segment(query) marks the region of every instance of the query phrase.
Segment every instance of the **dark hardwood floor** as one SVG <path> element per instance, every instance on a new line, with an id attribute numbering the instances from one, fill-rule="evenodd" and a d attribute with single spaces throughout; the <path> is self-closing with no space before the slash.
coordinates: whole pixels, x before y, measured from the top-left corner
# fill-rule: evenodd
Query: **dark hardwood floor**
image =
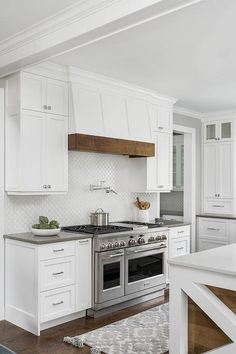
<path id="1" fill-rule="evenodd" d="M 89 318 L 83 318 L 76 320 L 42 331 L 40 338 L 6 321 L 0 321 L 0 343 L 10 348 L 18 354 L 61 354 L 68 353 L 85 354 L 90 353 L 90 349 L 87 347 L 79 350 L 71 345 L 63 343 L 63 336 L 72 336 L 79 335 L 92 330 L 133 315 L 168 301 L 168 292 L 166 292 L 165 299 L 155 299 L 114 313 L 106 316 L 95 319 Z"/>

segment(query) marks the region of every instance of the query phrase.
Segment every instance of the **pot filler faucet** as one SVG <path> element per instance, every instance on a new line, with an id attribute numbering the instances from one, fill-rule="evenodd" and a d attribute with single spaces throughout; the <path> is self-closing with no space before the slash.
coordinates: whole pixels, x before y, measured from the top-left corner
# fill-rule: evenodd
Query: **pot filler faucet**
<path id="1" fill-rule="evenodd" d="M 111 193 L 116 194 L 118 195 L 119 194 L 110 187 L 111 186 L 106 186 L 105 183 L 107 182 L 103 181 L 100 181 L 100 184 L 96 185 L 94 185 L 90 184 L 90 186 L 89 190 L 92 191 L 96 191 L 103 190 L 107 193 Z"/>

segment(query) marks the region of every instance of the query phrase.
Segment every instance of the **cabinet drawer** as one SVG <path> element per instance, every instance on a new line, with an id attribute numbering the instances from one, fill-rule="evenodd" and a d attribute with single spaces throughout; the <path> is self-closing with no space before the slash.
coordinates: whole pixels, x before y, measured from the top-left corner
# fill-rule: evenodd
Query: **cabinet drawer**
<path id="1" fill-rule="evenodd" d="M 40 291 L 50 290 L 64 286 L 71 285 L 75 283 L 75 256 L 61 258 L 50 260 L 40 262 L 39 272 L 40 280 Z"/>
<path id="2" fill-rule="evenodd" d="M 44 322 L 52 320 L 69 314 L 75 312 L 75 286 L 69 286 L 60 289 L 54 290 L 49 291 L 41 293 L 41 322 Z"/>
<path id="3" fill-rule="evenodd" d="M 190 238 L 188 237 L 183 237 L 181 238 L 172 240 L 171 242 L 170 257 L 171 258 L 178 256 L 185 255 L 185 254 L 189 254 L 190 250 Z"/>
<path id="4" fill-rule="evenodd" d="M 58 258 L 67 256 L 71 256 L 75 255 L 75 241 L 71 241 L 73 242 L 60 242 L 46 245 L 40 246 L 39 251 L 39 260 L 45 260 Z"/>
<path id="5" fill-rule="evenodd" d="M 176 238 L 187 236 L 190 236 L 190 226 L 186 225 L 188 226 L 174 227 L 169 229 L 169 235 L 171 239 Z"/>
<path id="6" fill-rule="evenodd" d="M 199 228 L 198 232 L 199 238 L 203 238 L 215 240 L 220 240 L 226 242 L 228 242 L 229 237 L 228 234 L 228 226 L 227 228 L 228 223 L 227 220 L 214 219 L 206 218 L 203 218 L 199 219 Z"/>
<path id="7" fill-rule="evenodd" d="M 227 245 L 227 242 L 216 240 L 203 239 L 199 239 L 198 242 L 198 251 L 202 251 L 210 249 Z"/>
<path id="8" fill-rule="evenodd" d="M 205 199 L 204 202 L 204 211 L 205 213 L 222 214 L 233 214 L 233 200 L 222 200 L 216 199 L 218 200 L 213 200 Z"/>

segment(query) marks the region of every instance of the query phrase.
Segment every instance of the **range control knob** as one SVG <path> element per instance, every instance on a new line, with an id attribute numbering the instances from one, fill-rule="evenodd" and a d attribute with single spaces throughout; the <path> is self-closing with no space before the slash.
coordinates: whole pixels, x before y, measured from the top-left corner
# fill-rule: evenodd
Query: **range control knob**
<path id="1" fill-rule="evenodd" d="M 125 241 L 121 241 L 120 244 L 121 247 L 125 247 L 126 245 Z"/>
<path id="2" fill-rule="evenodd" d="M 108 248 L 106 249 L 112 249 L 113 248 L 113 244 L 112 243 L 108 243 L 106 247 Z"/>
<path id="3" fill-rule="evenodd" d="M 100 245 L 100 249 L 103 250 L 107 249 L 106 248 L 106 245 L 104 243 Z"/>
<path id="4" fill-rule="evenodd" d="M 114 245 L 115 248 L 118 248 L 120 246 L 119 242 L 116 241 Z"/>
<path id="5" fill-rule="evenodd" d="M 161 235 L 157 235 L 156 238 L 157 241 L 161 241 L 162 240 L 162 236 Z"/>
<path id="6" fill-rule="evenodd" d="M 148 240 L 150 242 L 156 241 L 155 240 L 154 236 L 150 236 Z"/>
<path id="7" fill-rule="evenodd" d="M 138 240 L 139 245 L 140 244 L 144 244 L 145 243 L 145 239 L 140 235 L 139 239 Z"/>
<path id="8" fill-rule="evenodd" d="M 131 246 L 136 244 L 136 243 L 135 239 L 131 238 L 129 241 L 129 245 L 131 245 Z"/>
<path id="9" fill-rule="evenodd" d="M 166 240 L 167 238 L 167 237 L 164 233 L 161 237 L 162 240 Z"/>

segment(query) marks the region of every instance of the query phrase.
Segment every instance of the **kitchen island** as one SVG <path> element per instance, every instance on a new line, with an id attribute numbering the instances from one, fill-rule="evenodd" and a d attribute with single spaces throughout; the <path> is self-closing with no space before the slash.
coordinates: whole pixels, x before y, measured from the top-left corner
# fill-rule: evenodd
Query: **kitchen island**
<path id="1" fill-rule="evenodd" d="M 232 354 L 236 353 L 236 244 L 231 244 L 226 246 L 175 258 L 169 260 L 170 294 L 170 354 L 202 353 L 221 354 Z"/>

